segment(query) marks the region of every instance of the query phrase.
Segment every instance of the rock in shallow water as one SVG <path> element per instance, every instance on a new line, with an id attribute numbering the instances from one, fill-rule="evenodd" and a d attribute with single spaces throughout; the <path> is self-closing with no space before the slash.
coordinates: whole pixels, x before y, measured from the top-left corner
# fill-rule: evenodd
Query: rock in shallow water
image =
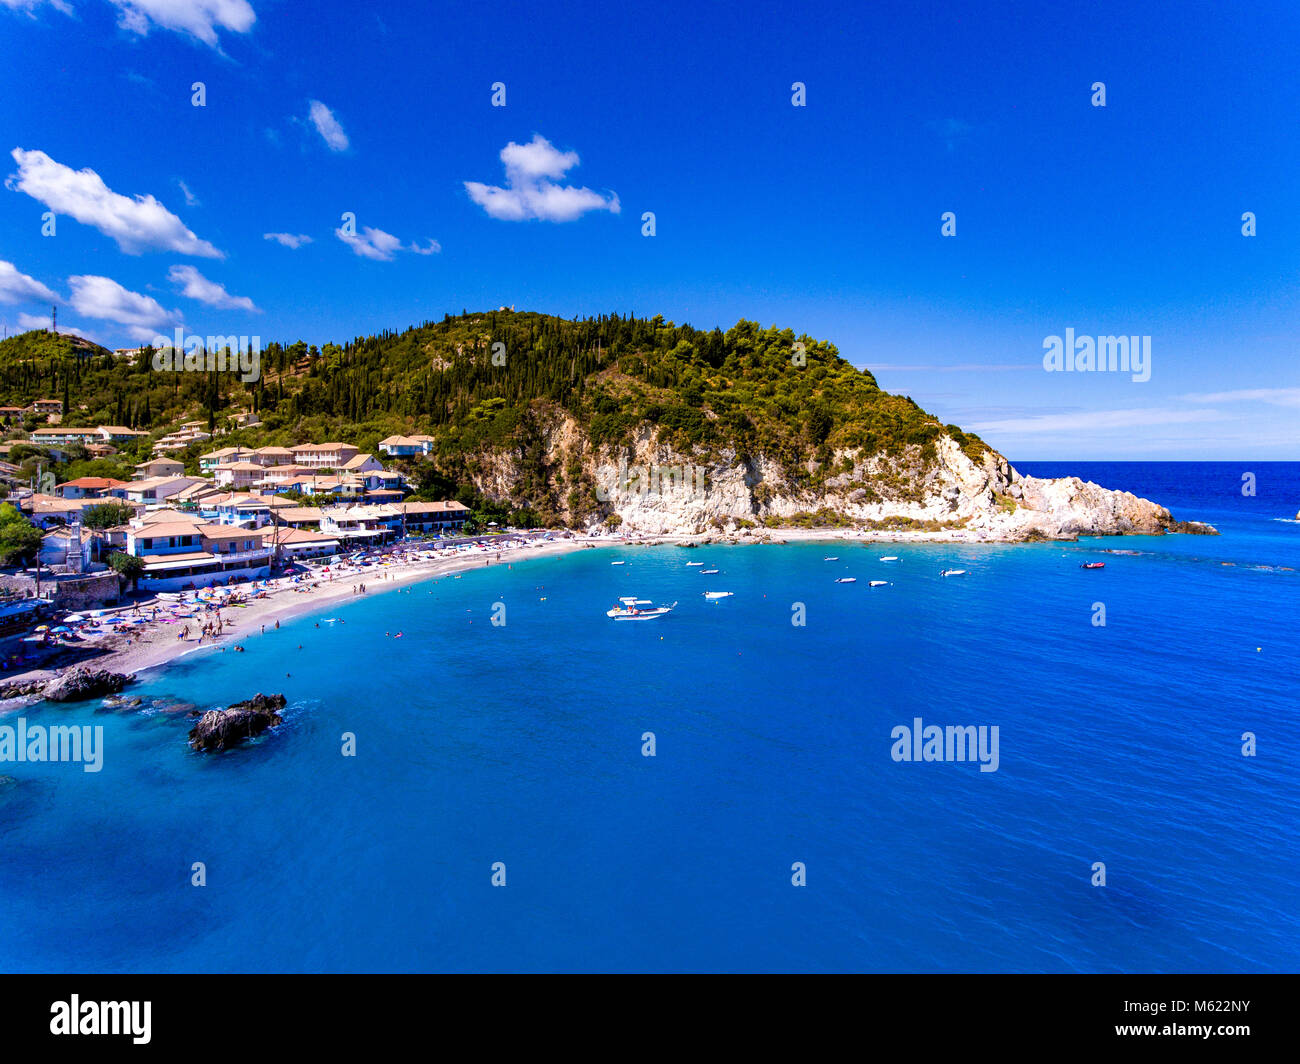
<path id="1" fill-rule="evenodd" d="M 44 689 L 44 696 L 48 701 L 61 702 L 79 701 L 118 693 L 128 683 L 134 680 L 134 676 L 114 673 L 104 670 L 93 670 L 80 665 L 50 682 Z"/>
<path id="2" fill-rule="evenodd" d="M 204 713 L 187 737 L 194 750 L 219 751 L 259 734 L 263 731 L 282 722 L 278 710 L 287 705 L 284 694 L 266 695 L 258 693 L 253 699 L 233 705 L 225 710 L 211 710 Z"/>

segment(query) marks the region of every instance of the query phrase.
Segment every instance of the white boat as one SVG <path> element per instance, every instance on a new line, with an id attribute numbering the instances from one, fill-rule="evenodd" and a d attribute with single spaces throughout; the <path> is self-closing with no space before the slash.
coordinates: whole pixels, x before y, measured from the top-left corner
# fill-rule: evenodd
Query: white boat
<path id="1" fill-rule="evenodd" d="M 847 584 L 856 583 L 856 578 L 850 577 L 844 578 L 837 578 L 834 582 L 842 584 Z"/>
<path id="2" fill-rule="evenodd" d="M 717 574 L 721 571 L 717 569 L 702 569 L 700 572 L 701 575 L 713 575 Z"/>
<path id="3" fill-rule="evenodd" d="M 702 562 L 690 562 L 685 564 L 688 567 L 701 567 L 705 564 Z"/>
<path id="4" fill-rule="evenodd" d="M 828 556 L 823 559 L 825 562 L 838 561 L 838 556 Z"/>
<path id="5" fill-rule="evenodd" d="M 651 600 L 643 600 L 632 597 L 623 597 L 619 599 L 620 605 L 606 611 L 607 616 L 616 620 L 648 620 L 657 619 L 671 612 L 677 604 L 675 601 L 671 606 L 655 606 Z"/>
<path id="6" fill-rule="evenodd" d="M 941 576 L 945 577 L 954 576 L 963 576 L 967 574 L 967 570 L 957 569 L 946 569 L 941 572 Z"/>
<path id="7" fill-rule="evenodd" d="M 707 591 L 702 594 L 706 599 L 715 600 L 722 599 L 728 597 L 732 597 L 734 593 L 725 591 Z"/>
<path id="8" fill-rule="evenodd" d="M 873 580 L 869 582 L 869 586 L 875 587 L 878 586 L 885 586 L 889 583 L 887 581 L 879 580 Z"/>
<path id="9" fill-rule="evenodd" d="M 612 561 L 610 564 L 613 566 L 620 566 L 625 564 L 625 561 Z"/>
<path id="10" fill-rule="evenodd" d="M 883 562 L 895 562 L 899 560 L 898 556 L 882 556 L 879 560 Z"/>

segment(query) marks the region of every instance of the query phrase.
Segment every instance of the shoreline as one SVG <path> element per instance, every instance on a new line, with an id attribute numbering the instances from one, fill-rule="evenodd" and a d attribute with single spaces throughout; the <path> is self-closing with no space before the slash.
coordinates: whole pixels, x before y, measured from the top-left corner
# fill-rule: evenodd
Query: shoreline
<path id="1" fill-rule="evenodd" d="M 517 560 L 561 555 L 586 545 L 579 541 L 557 541 L 540 546 L 502 550 L 500 561 L 482 556 L 459 556 L 431 561 L 389 565 L 385 571 L 345 572 L 340 579 L 319 579 L 305 593 L 282 590 L 266 599 L 254 600 L 243 607 L 222 608 L 221 613 L 226 622 L 225 634 L 201 645 L 191 641 L 169 640 L 115 651 L 99 666 L 113 671 L 137 674 L 159 668 L 189 654 L 239 644 L 243 639 L 259 634 L 260 626 L 292 620 L 339 601 L 370 597 L 407 584 L 495 565 L 511 565 Z M 352 586 L 363 583 L 368 587 L 364 594 L 355 593 Z"/>
<path id="2" fill-rule="evenodd" d="M 296 591 L 284 586 L 276 588 L 266 599 L 253 599 L 243 606 L 225 606 L 219 611 L 224 621 L 223 635 L 203 640 L 176 638 L 180 626 L 161 623 L 141 632 L 133 633 L 129 645 L 125 641 L 103 644 L 103 652 L 86 660 L 51 668 L 38 667 L 5 676 L 6 686 L 34 682 L 46 683 L 78 666 L 132 675 L 139 681 L 143 673 L 159 669 L 189 655 L 235 645 L 260 633 L 260 628 L 306 615 L 336 602 L 378 594 L 411 583 L 496 565 L 509 565 L 531 558 L 552 557 L 591 547 L 616 544 L 575 539 L 501 549 L 499 562 L 495 552 L 399 563 L 340 572 L 335 579 L 318 574 L 307 591 Z M 0 700 L 0 714 L 44 701 L 40 694 L 19 694 Z M 352 589 L 363 582 L 368 588 L 361 596 Z M 189 624 L 194 627 L 197 619 L 191 617 Z"/>
<path id="3" fill-rule="evenodd" d="M 977 546 L 1026 545 L 1026 541 L 954 537 L 951 531 L 894 531 L 828 528 L 822 529 L 744 530 L 740 533 L 643 533 L 562 539 L 503 547 L 500 551 L 394 563 L 357 570 L 350 569 L 324 576 L 317 572 L 305 591 L 281 585 L 266 598 L 220 609 L 224 622 L 223 635 L 202 641 L 174 638 L 180 629 L 163 624 L 133 634 L 129 643 L 121 639 L 103 645 L 102 653 L 85 661 L 51 667 L 36 667 L 4 677 L 4 686 L 51 681 L 79 665 L 133 675 L 138 682 L 142 675 L 197 653 L 235 645 L 260 632 L 261 627 L 311 614 L 335 602 L 358 597 L 353 587 L 367 583 L 366 596 L 414 583 L 494 565 L 509 564 L 531 558 L 552 557 L 587 549 L 669 546 L 696 548 L 708 546 L 776 546 L 800 543 L 878 543 Z M 0 715 L 44 700 L 40 694 L 16 694 L 0 701 Z"/>

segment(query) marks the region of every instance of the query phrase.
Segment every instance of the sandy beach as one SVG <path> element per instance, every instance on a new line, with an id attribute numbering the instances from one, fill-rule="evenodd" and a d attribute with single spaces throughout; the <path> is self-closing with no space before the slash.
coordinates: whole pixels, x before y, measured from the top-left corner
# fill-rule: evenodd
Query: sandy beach
<path id="1" fill-rule="evenodd" d="M 388 591 L 403 585 L 489 566 L 507 565 L 599 546 L 612 545 L 610 540 L 575 539 L 502 544 L 500 551 L 446 552 L 446 556 L 375 564 L 362 568 L 330 568 L 330 573 L 314 570 L 295 585 L 285 578 L 275 579 L 265 597 L 248 599 L 243 605 L 221 607 L 222 633 L 199 640 L 198 629 L 216 614 L 179 621 L 158 619 L 126 632 L 93 637 L 75 645 L 76 662 L 11 671 L 4 678 L 5 687 L 50 680 L 74 664 L 126 674 L 139 674 L 191 653 L 218 648 L 230 649 L 278 622 L 326 608 L 329 604 Z M 151 600 L 138 603 L 142 616 L 150 617 L 155 607 L 171 604 Z M 180 638 L 181 629 L 188 623 L 188 638 Z M 120 612 L 134 616 L 134 606 Z"/>

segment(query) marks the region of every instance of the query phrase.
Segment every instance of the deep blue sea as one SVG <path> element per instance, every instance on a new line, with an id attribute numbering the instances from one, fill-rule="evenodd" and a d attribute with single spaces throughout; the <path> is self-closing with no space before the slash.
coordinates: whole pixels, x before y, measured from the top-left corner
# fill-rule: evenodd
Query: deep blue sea
<path id="1" fill-rule="evenodd" d="M 28 722 L 102 724 L 106 747 L 103 772 L 65 765 L 0 764 L 16 782 L 0 789 L 0 971 L 580 971 L 1203 972 L 1300 970 L 1300 523 L 1300 463 L 1022 463 L 1034 475 L 1074 474 L 1148 497 L 1221 528 L 1222 537 L 1142 537 L 1017 546 L 815 545 L 602 549 L 474 571 L 352 601 L 291 622 L 234 653 L 202 652 L 149 675 L 133 692 L 220 707 L 262 690 L 287 694 L 286 724 L 246 748 L 214 757 L 188 751 L 184 716 L 42 705 L 24 711 Z M 891 731 L 919 716 L 925 724 L 998 726 L 1000 765 L 893 761 Z M 614 624 L 603 611 L 625 594 L 681 604 L 667 619 Z M 698 559 L 723 570 L 709 578 L 684 564 Z M 343 733 L 356 734 L 356 757 L 341 756 Z M 191 886 L 192 864 L 204 862 L 207 886 Z M 643 732 L 655 733 L 656 757 L 642 756 Z M 495 602 L 506 603 L 505 626 L 489 624 Z M 706 603 L 702 590 L 732 590 L 733 598 Z M 1257 756 L 1242 756 L 1244 732 L 1256 735 Z M 506 886 L 492 886 L 494 862 L 505 863 Z M 1094 862 L 1105 863 L 1106 886 L 1092 886 Z M 1242 495 L 1244 472 L 1256 474 L 1256 495 Z M 806 868 L 806 886 L 791 884 L 796 861 Z"/>

